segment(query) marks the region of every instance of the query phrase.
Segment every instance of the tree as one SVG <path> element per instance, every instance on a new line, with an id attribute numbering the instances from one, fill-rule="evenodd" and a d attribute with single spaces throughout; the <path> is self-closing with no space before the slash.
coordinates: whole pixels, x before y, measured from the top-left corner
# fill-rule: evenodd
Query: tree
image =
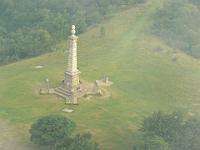
<path id="1" fill-rule="evenodd" d="M 90 133 L 83 133 L 85 134 L 80 135 L 82 134 L 77 134 L 73 140 L 73 141 L 70 146 L 68 150 L 99 150 L 99 148 L 98 144 L 92 141 L 92 137 Z"/>
<path id="2" fill-rule="evenodd" d="M 170 150 L 170 147 L 168 143 L 164 141 L 165 140 L 161 137 L 153 135 L 142 135 L 142 138 L 133 146 L 133 150 Z"/>
<path id="3" fill-rule="evenodd" d="M 134 146 L 134 150 L 144 149 L 153 150 L 160 149 L 164 150 L 164 148 L 167 149 L 170 147 L 171 150 L 198 150 L 200 146 L 200 121 L 194 118 L 186 119 L 185 119 L 181 113 L 172 113 L 168 114 L 160 111 L 156 112 L 154 112 L 151 116 L 147 117 L 143 122 L 142 127 L 140 130 L 139 135 L 140 135 L 138 139 L 139 139 Z"/>
<path id="4" fill-rule="evenodd" d="M 75 123 L 68 119 L 62 116 L 47 116 L 39 119 L 33 124 L 30 130 L 31 136 L 31 141 L 36 144 L 47 146 L 49 146 L 48 145 L 53 147 L 56 149 L 61 143 L 70 141 L 71 140 L 70 136 L 75 127 Z"/>
<path id="5" fill-rule="evenodd" d="M 156 112 L 154 112 L 153 115 L 152 115 L 144 120 L 142 130 L 146 133 L 147 133 L 162 137 L 166 142 L 171 143 L 176 140 L 182 131 L 183 129 L 183 124 L 184 122 L 183 117 L 180 113 L 176 113 L 176 112 L 170 114 L 166 114 L 160 111 Z"/>
<path id="6" fill-rule="evenodd" d="M 172 144 L 174 149 L 177 150 L 199 150 L 200 145 L 199 140 L 200 142 L 200 121 L 194 118 L 190 118 L 189 120 L 186 120 L 183 128 L 183 132 L 181 133 L 180 134 L 179 139 L 177 139 L 177 141 Z"/>
<path id="7" fill-rule="evenodd" d="M 6 42 L 7 44 L 7 50 L 8 56 L 12 56 L 13 55 L 17 56 L 22 59 L 23 58 L 31 57 L 36 56 L 40 54 L 42 54 L 53 49 L 52 39 L 49 33 L 45 30 L 41 29 L 25 28 L 21 28 L 21 29 L 16 31 L 9 35 L 9 37 Z"/>
<path id="8" fill-rule="evenodd" d="M 53 47 L 59 44 L 68 37 L 70 33 L 69 30 L 72 24 L 77 24 L 77 34 L 85 32 L 89 26 L 97 24 L 102 20 L 109 14 L 115 12 L 120 8 L 122 3 L 132 4 L 139 3 L 144 0 L 81 0 L 80 1 L 74 0 L 0 0 L 0 63 L 7 63 L 15 61 L 19 59 L 27 58 L 37 56 L 50 51 L 55 48 Z M 102 29 L 102 37 L 104 34 Z M 2 39 L 3 37 L 3 45 L 2 43 Z"/>

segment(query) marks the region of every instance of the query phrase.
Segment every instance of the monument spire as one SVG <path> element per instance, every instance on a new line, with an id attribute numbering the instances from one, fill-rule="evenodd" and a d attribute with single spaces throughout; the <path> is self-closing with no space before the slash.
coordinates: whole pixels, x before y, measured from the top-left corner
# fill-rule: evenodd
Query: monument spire
<path id="1" fill-rule="evenodd" d="M 71 34 L 71 36 L 69 36 L 69 49 L 68 58 L 68 62 L 67 71 L 72 74 L 76 74 L 78 72 L 77 65 L 77 43 L 78 37 L 75 35 L 76 31 L 75 25 L 72 25 Z"/>
<path id="2" fill-rule="evenodd" d="M 75 35 L 76 31 L 75 29 L 76 29 L 75 25 L 72 25 L 72 27 L 71 34 L 74 35 Z"/>

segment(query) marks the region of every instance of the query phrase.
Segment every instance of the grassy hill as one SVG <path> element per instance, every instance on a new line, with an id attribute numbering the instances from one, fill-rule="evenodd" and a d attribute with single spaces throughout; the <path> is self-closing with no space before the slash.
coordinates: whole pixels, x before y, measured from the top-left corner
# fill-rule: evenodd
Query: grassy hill
<path id="1" fill-rule="evenodd" d="M 61 114 L 65 115 L 75 121 L 77 125 L 77 132 L 89 131 L 100 144 L 103 150 L 111 150 L 131 149 L 134 139 L 134 134 L 144 117 L 156 110 L 172 111 L 177 110 L 183 111 L 189 116 L 194 115 L 199 116 L 200 112 L 200 103 L 199 99 L 200 95 L 200 62 L 197 60 L 183 53 L 178 49 L 171 48 L 161 40 L 149 34 L 148 30 L 153 22 L 152 18 L 158 9 L 162 7 L 165 2 L 164 0 L 151 0 L 142 6 L 138 6 L 117 14 L 111 19 L 91 29 L 86 33 L 79 36 L 79 67 L 82 73 L 81 78 L 92 82 L 106 75 L 115 83 L 108 89 L 111 93 L 111 97 L 103 99 L 99 98 L 94 98 L 88 101 L 80 101 L 80 106 L 66 106 L 61 98 L 54 96 L 42 96 L 38 95 L 38 90 L 42 85 L 45 78 L 49 78 L 51 87 L 58 85 L 63 78 L 63 73 L 66 66 L 66 55 L 62 50 L 44 55 L 39 57 L 0 67 L 0 120 L 2 136 L 1 135 L 0 140 L 8 149 L 12 145 L 17 149 L 37 149 L 29 141 L 29 135 L 28 130 L 31 123 L 41 116 L 52 114 Z M 76 111 L 70 114 L 64 114 L 60 111 L 65 107 L 72 108 Z M 100 29 L 103 25 L 106 30 L 106 36 L 100 36 Z M 34 69 L 38 65 L 44 65 L 44 69 Z M 60 49 L 65 49 L 62 45 Z"/>

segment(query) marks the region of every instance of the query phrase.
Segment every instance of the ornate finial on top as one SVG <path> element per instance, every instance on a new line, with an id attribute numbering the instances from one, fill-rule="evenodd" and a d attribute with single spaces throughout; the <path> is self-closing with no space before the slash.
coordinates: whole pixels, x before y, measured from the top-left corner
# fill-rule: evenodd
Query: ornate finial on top
<path id="1" fill-rule="evenodd" d="M 75 35 L 76 31 L 75 29 L 76 29 L 75 25 L 72 25 L 72 30 L 71 31 L 72 35 Z"/>

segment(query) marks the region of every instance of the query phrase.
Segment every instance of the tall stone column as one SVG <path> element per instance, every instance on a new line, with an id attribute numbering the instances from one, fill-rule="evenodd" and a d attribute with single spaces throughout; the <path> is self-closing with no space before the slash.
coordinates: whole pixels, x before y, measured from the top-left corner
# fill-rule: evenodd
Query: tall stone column
<path id="1" fill-rule="evenodd" d="M 68 66 L 67 71 L 72 73 L 76 73 L 78 72 L 77 65 L 77 43 L 78 37 L 74 34 L 76 33 L 74 24 L 72 27 L 71 33 L 73 34 L 70 36 L 69 37 L 69 47 L 68 62 Z"/>
<path id="2" fill-rule="evenodd" d="M 72 24 L 71 36 L 69 36 L 69 45 L 68 58 L 68 62 L 67 69 L 65 73 L 65 81 L 64 79 L 65 88 L 69 93 L 69 101 L 70 103 L 77 104 L 77 98 L 78 90 L 80 90 L 80 85 L 79 76 L 80 72 L 77 67 L 77 43 L 78 37 L 74 34 L 76 33 L 74 24 L 73 26 Z"/>

